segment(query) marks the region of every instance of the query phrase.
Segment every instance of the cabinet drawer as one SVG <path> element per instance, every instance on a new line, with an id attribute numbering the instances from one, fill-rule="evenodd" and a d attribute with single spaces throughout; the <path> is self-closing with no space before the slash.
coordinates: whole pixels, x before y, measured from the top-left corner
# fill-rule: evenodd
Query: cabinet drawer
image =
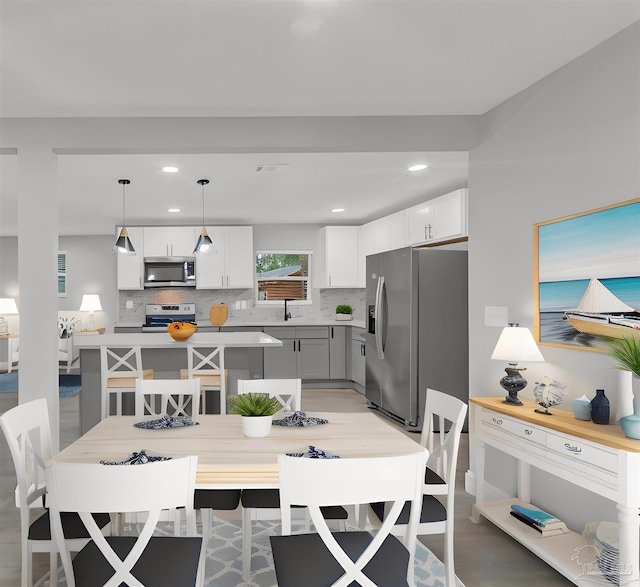
<path id="1" fill-rule="evenodd" d="M 288 338 L 296 338 L 296 331 L 295 327 L 288 327 L 286 326 L 280 327 L 275 326 L 275 327 L 264 327 L 264 333 L 279 339 Z"/>
<path id="2" fill-rule="evenodd" d="M 295 330 L 297 338 L 306 339 L 304 338 L 309 338 L 328 339 L 328 327 L 314 326 L 305 327 L 297 326 Z"/>
<path id="3" fill-rule="evenodd" d="M 609 451 L 577 438 L 571 437 L 564 437 L 549 433 L 547 439 L 548 459 L 558 462 L 563 462 L 569 459 L 579 462 L 583 462 L 587 467 L 597 467 L 614 473 L 618 473 L 618 460 L 617 453 Z"/>
<path id="4" fill-rule="evenodd" d="M 514 420 L 501 414 L 494 412 L 482 410 L 482 419 L 483 423 L 493 427 L 498 428 L 525 440 L 542 446 L 546 446 L 546 432 L 536 427 L 523 422 Z"/>

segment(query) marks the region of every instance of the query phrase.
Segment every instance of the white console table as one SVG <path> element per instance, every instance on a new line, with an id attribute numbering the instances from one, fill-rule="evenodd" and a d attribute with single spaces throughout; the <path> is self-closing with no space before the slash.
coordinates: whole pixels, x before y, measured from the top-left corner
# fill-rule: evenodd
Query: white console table
<path id="1" fill-rule="evenodd" d="M 502 403 L 503 397 L 479 397 L 470 399 L 470 449 L 475 457 L 475 486 L 476 502 L 473 508 L 472 520 L 477 523 L 481 515 L 521 543 L 575 584 L 584 587 L 607 584 L 596 565 L 588 563 L 588 549 L 582 550 L 585 543 L 579 532 L 542 538 L 538 532 L 509 515 L 511 503 L 530 504 L 530 465 L 614 501 L 617 505 L 620 543 L 620 585 L 626 587 L 640 587 L 639 571 L 640 545 L 640 441 L 626 438 L 618 425 L 599 425 L 575 419 L 571 412 L 555 409 L 552 416 L 535 413 L 536 403 L 523 399 L 524 406 L 515 406 Z M 518 459 L 518 498 L 487 501 L 484 496 L 485 445 L 491 446 Z"/>

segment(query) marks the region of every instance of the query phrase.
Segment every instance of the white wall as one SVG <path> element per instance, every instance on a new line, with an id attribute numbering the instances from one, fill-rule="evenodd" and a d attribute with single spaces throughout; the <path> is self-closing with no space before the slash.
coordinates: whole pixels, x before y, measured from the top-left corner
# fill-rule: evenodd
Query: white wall
<path id="1" fill-rule="evenodd" d="M 508 306 L 510 320 L 531 328 L 533 321 L 533 224 L 638 197 L 640 193 L 640 24 L 636 23 L 483 116 L 484 137 L 481 145 L 470 152 L 469 205 L 470 396 L 503 395 L 498 383 L 505 365 L 489 359 L 501 329 L 483 326 L 485 306 Z M 605 388 L 615 414 L 618 376 L 607 354 L 540 346 L 547 363 L 530 365 L 526 377 L 530 383 L 522 395 L 532 397 L 532 382 L 546 374 L 568 384 L 568 394 L 562 407 L 569 410 L 571 398 L 584 394 L 593 398 L 596 388 Z M 493 461 L 494 481 L 505 484 L 505 476 L 496 473 L 506 465 Z"/>

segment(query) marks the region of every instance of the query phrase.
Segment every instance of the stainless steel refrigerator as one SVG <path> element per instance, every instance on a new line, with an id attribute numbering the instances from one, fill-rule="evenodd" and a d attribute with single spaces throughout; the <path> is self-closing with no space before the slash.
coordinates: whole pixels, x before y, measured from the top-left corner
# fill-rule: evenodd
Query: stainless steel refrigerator
<path id="1" fill-rule="evenodd" d="M 368 315 L 366 339 L 366 396 L 369 405 L 402 422 L 407 429 L 421 430 L 426 390 L 429 387 L 468 401 L 468 294 L 467 251 L 453 250 L 403 248 L 367 257 L 367 289 L 366 300 Z"/>

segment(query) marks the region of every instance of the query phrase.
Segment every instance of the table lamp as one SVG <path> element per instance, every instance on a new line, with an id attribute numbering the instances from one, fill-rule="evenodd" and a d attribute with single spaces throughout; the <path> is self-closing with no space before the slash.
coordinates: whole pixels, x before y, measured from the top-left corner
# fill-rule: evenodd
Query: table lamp
<path id="1" fill-rule="evenodd" d="M 93 294 L 84 294 L 81 305 L 78 311 L 85 311 L 90 312 L 89 317 L 89 329 L 92 330 L 94 329 L 94 312 L 98 311 L 102 311 L 99 295 Z"/>
<path id="2" fill-rule="evenodd" d="M 5 318 L 6 315 L 19 314 L 14 298 L 0 298 L 0 334 L 8 334 L 8 324 Z"/>
<path id="3" fill-rule="evenodd" d="M 543 362 L 544 358 L 539 350 L 529 329 L 522 327 L 517 323 L 512 323 L 503 329 L 492 355 L 491 359 L 507 361 L 509 366 L 505 368 L 506 375 L 500 380 L 500 384 L 508 393 L 503 403 L 514 405 L 523 405 L 516 395 L 527 386 L 527 382 L 521 374 L 526 368 L 517 368 L 518 362 L 522 361 Z"/>

